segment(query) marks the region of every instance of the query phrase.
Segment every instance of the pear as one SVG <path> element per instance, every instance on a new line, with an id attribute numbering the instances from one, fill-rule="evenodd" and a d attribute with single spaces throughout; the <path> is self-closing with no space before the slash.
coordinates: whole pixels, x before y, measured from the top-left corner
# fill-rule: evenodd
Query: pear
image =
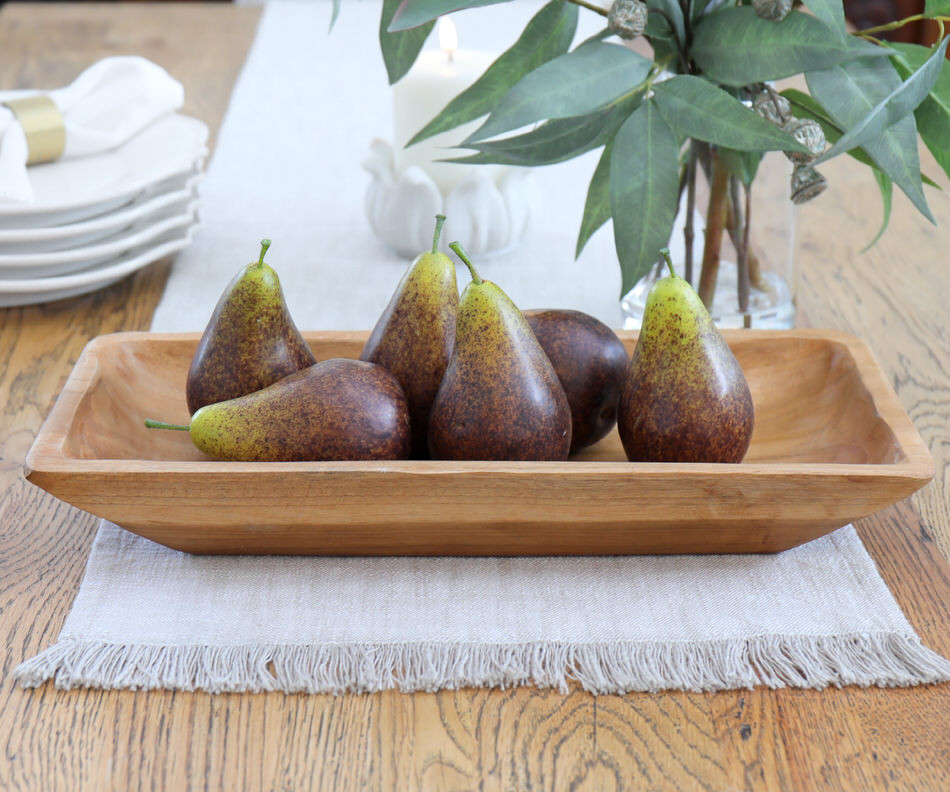
<path id="1" fill-rule="evenodd" d="M 737 360 L 713 322 L 704 305 L 688 282 L 675 274 L 667 249 L 663 253 L 671 274 L 656 282 L 648 295 L 641 328 L 619 405 L 618 429 L 628 459 L 632 461 L 739 463 L 749 447 L 754 421 L 753 403 L 745 376 Z"/>
<path id="2" fill-rule="evenodd" d="M 316 358 L 294 324 L 286 305 L 278 276 L 263 260 L 271 242 L 266 238 L 262 242 L 259 260 L 244 267 L 232 280 L 220 297 L 191 362 L 186 384 L 186 396 L 189 412 L 193 414 L 202 406 L 227 400 L 259 390 L 286 376 L 316 363 Z"/>
<path id="3" fill-rule="evenodd" d="M 168 424 L 148 419 L 145 423 L 150 428 L 187 430 L 197 448 L 215 459 L 249 461 L 374 460 L 405 459 L 408 455 L 410 437 L 408 407 L 404 393 L 395 377 L 381 367 L 369 363 L 346 359 L 330 359 L 299 371 L 251 394 L 202 407 L 193 416 L 189 426 Z"/>
<path id="4" fill-rule="evenodd" d="M 623 343 L 609 327 L 592 316 L 576 310 L 549 309 L 523 311 L 528 323 L 553 366 L 567 397 L 572 417 L 572 433 L 571 454 L 604 438 L 615 427 L 620 394 L 627 376 L 630 360 Z"/>
<path id="5" fill-rule="evenodd" d="M 450 246 L 469 269 L 472 278 L 460 298 L 454 351 L 435 399 L 429 419 L 429 445 L 433 458 L 459 460 L 562 460 L 567 458 L 571 441 L 571 416 L 566 396 L 553 368 L 521 312 L 496 284 L 482 279 L 460 245 L 455 241 Z"/>
<path id="6" fill-rule="evenodd" d="M 428 456 L 427 436 L 429 413 L 454 347 L 458 301 L 458 290 L 455 265 L 449 257 L 437 250 L 445 216 L 437 215 L 432 250 L 419 255 L 405 273 L 362 350 L 360 359 L 381 365 L 395 375 L 406 394 L 409 403 L 413 458 L 424 458 Z"/>

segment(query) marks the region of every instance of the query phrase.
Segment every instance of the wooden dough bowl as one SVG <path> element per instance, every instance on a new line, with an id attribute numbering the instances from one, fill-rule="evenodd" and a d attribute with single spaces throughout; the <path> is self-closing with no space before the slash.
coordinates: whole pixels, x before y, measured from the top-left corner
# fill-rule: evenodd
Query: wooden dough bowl
<path id="1" fill-rule="evenodd" d="M 186 433 L 144 429 L 144 417 L 188 423 L 184 392 L 186 372 L 200 334 L 121 333 L 96 338 L 87 346 L 27 457 L 27 479 L 59 498 L 164 545 L 192 553 L 371 555 L 516 555 L 776 552 L 810 541 L 910 495 L 933 477 L 933 460 L 872 355 L 862 342 L 844 333 L 819 330 L 767 331 L 737 330 L 724 333 L 748 376 L 757 419 L 749 453 L 742 464 L 627 463 L 616 432 L 567 462 L 449 462 L 441 461 L 248 463 L 211 461 L 195 449 Z M 366 332 L 313 332 L 305 334 L 317 358 L 358 357 Z M 632 352 L 637 333 L 620 333 Z"/>

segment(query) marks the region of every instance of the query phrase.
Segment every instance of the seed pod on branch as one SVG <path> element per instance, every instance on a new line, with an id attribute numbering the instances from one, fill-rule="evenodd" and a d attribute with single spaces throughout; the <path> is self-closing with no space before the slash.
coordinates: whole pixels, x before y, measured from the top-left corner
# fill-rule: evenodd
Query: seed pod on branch
<path id="1" fill-rule="evenodd" d="M 770 21 L 780 21 L 786 17 L 791 10 L 793 5 L 793 0 L 753 0 L 752 4 L 756 14 L 761 18 Z"/>
<path id="2" fill-rule="evenodd" d="M 636 38 L 642 34 L 646 25 L 648 13 L 648 6 L 640 0 L 615 0 L 608 11 L 608 29 L 621 38 L 631 40 Z"/>
<path id="3" fill-rule="evenodd" d="M 794 168 L 791 178 L 791 201 L 796 204 L 801 204 L 811 200 L 823 192 L 827 186 L 827 180 L 815 168 L 807 164 L 798 164 Z"/>
<path id="4" fill-rule="evenodd" d="M 753 108 L 757 114 L 779 127 L 784 127 L 790 117 L 790 104 L 787 99 L 776 92 L 764 89 L 753 99 Z"/>
<path id="5" fill-rule="evenodd" d="M 793 162 L 797 164 L 806 164 L 811 162 L 824 151 L 826 143 L 825 135 L 821 127 L 816 121 L 808 119 L 791 118 L 783 129 L 791 135 L 808 149 L 809 153 L 794 151 L 785 151 L 786 156 Z"/>

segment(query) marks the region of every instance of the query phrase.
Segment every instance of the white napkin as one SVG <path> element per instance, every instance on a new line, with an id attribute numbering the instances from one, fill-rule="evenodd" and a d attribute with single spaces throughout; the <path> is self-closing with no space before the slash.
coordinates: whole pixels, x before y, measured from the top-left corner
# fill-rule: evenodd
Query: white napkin
<path id="1" fill-rule="evenodd" d="M 182 85 L 157 64 L 138 56 L 120 56 L 100 60 L 81 73 L 72 84 L 48 93 L 63 115 L 66 133 L 63 158 L 81 157 L 109 150 L 119 146 L 160 117 L 181 107 L 185 96 Z M 0 105 L 0 201 L 29 202 L 34 198 L 27 166 L 28 147 L 24 130 L 9 108 Z M 0 102 L 32 95 L 37 91 L 0 91 Z"/>

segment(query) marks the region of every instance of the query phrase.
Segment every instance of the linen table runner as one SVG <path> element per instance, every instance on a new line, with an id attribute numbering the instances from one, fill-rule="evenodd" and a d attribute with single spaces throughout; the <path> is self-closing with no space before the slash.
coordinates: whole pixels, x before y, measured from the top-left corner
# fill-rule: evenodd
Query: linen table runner
<path id="1" fill-rule="evenodd" d="M 570 558 L 332 558 L 192 556 L 164 548 L 103 521 L 93 546 L 83 583 L 57 643 L 16 670 L 26 686 L 52 679 L 60 686 L 203 689 L 210 691 L 367 691 L 398 687 L 407 690 L 532 683 L 565 689 L 570 679 L 595 692 L 666 689 L 711 690 L 752 686 L 909 685 L 950 679 L 950 663 L 921 645 L 851 526 L 779 555 Z M 226 117 L 205 186 L 205 222 L 192 247 L 179 256 L 152 327 L 164 331 L 202 330 L 225 283 L 256 254 L 261 236 L 275 240 L 268 259 L 279 273 L 297 326 L 310 329 L 371 328 L 407 265 L 373 237 L 362 213 L 362 196 L 369 178 L 359 167 L 372 137 L 391 135 L 390 95 L 376 41 L 377 3 L 345 4 L 334 32 L 327 37 L 328 3 L 281 3 L 268 6 Z M 537 200 L 531 226 L 519 250 L 480 263 L 484 276 L 497 280 L 522 307 L 574 307 L 617 327 L 619 275 L 608 231 L 595 235 L 578 264 L 573 262 L 574 240 L 595 155 L 534 173 Z M 505 47 L 491 32 L 518 31 L 536 6 L 517 3 L 457 15 L 463 45 Z"/>

